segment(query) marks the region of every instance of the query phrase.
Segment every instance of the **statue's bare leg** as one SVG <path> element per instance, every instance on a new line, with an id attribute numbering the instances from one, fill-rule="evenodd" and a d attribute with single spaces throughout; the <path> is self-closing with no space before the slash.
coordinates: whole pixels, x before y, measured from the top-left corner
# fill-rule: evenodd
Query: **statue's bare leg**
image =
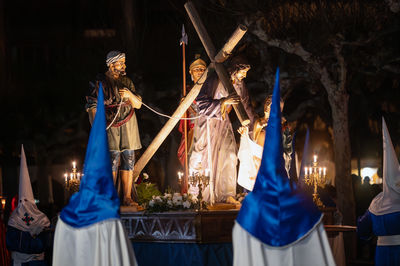
<path id="1" fill-rule="evenodd" d="M 132 191 L 133 175 L 133 171 L 123 170 L 120 171 L 120 172 L 123 185 L 123 196 L 124 194 L 123 205 L 126 206 L 135 206 L 139 205 L 132 199 Z"/>
<path id="2" fill-rule="evenodd" d="M 112 173 L 113 175 L 113 179 L 114 187 L 116 187 L 117 173 L 117 171 L 113 171 Z"/>

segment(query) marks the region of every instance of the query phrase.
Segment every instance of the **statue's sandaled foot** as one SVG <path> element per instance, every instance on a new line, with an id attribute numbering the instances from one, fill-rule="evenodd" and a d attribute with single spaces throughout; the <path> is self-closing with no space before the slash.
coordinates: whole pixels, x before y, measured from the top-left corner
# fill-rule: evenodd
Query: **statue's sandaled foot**
<path id="1" fill-rule="evenodd" d="M 226 201 L 226 203 L 234 204 L 237 205 L 242 204 L 240 202 L 236 200 L 231 196 L 229 196 Z"/>
<path id="2" fill-rule="evenodd" d="M 130 198 L 124 198 L 123 202 L 123 206 L 127 206 L 132 207 L 136 209 L 136 211 L 140 211 L 144 210 L 144 208 L 140 206 L 139 205 L 138 203 L 134 201 Z"/>
<path id="3" fill-rule="evenodd" d="M 138 203 L 137 203 L 130 198 L 125 197 L 123 201 L 123 205 L 126 206 L 138 206 Z"/>

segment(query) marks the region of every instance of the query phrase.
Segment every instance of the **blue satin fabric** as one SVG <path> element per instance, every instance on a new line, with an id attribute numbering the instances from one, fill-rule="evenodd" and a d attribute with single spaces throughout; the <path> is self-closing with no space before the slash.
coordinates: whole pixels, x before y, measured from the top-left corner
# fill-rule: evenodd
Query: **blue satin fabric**
<path id="1" fill-rule="evenodd" d="M 243 203 L 237 218 L 238 223 L 252 235 L 264 243 L 271 246 L 280 247 L 288 245 L 299 239 L 308 233 L 316 224 L 320 219 L 322 215 L 312 201 L 311 197 L 299 191 L 294 183 L 291 187 L 284 164 L 281 130 L 280 96 L 279 81 L 279 69 L 278 67 L 273 94 L 271 111 L 269 120 L 266 131 L 266 139 L 260 168 L 257 177 L 253 191 L 246 196 Z"/>
<path id="2" fill-rule="evenodd" d="M 98 102 L 96 114 L 90 134 L 88 145 L 85 158 L 84 171 L 84 175 L 81 180 L 80 191 L 72 195 L 67 206 L 61 212 L 60 218 L 69 225 L 77 228 L 87 226 L 111 218 L 119 218 L 119 210 L 120 202 L 117 193 L 113 184 L 110 155 L 106 130 L 106 122 L 104 104 L 104 96 L 101 82 L 98 97 Z"/>
<path id="3" fill-rule="evenodd" d="M 377 236 L 400 235 L 400 212 L 396 212 L 388 214 L 382 215 L 375 215 L 367 210 L 365 214 L 358 219 L 357 226 L 357 234 L 361 239 L 368 240 L 374 235 Z M 400 245 L 395 245 L 391 246 L 377 246 L 375 254 L 375 265 L 381 266 L 382 265 L 400 265 Z"/>

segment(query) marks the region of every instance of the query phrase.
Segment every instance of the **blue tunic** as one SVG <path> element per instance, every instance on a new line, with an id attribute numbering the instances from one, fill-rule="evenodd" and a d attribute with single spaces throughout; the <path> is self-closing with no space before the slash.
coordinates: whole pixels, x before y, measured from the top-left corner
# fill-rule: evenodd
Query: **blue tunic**
<path id="1" fill-rule="evenodd" d="M 7 248 L 11 251 L 16 251 L 21 253 L 32 254 L 38 254 L 44 252 L 48 248 L 49 242 L 49 237 L 48 233 L 43 232 L 35 238 L 32 237 L 29 232 L 24 232 L 8 225 L 6 235 L 6 242 Z M 35 261 L 20 264 L 26 266 L 46 266 L 47 264 L 45 260 L 35 260 Z"/>
<path id="2" fill-rule="evenodd" d="M 375 215 L 368 211 L 358 220 L 357 229 L 357 234 L 361 239 L 368 240 L 372 235 L 379 236 L 400 235 L 400 212 L 396 212 L 388 214 L 382 215 Z M 377 246 L 375 256 L 375 265 L 379 266 L 382 265 L 400 265 L 400 245 L 395 245 L 391 246 Z"/>

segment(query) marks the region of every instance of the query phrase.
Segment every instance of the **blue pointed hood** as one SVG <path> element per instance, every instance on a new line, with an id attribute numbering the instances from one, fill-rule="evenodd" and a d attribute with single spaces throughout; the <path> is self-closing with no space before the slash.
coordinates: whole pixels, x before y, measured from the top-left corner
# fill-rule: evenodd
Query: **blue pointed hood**
<path id="1" fill-rule="evenodd" d="M 305 181 L 305 175 L 304 168 L 307 164 L 308 166 L 307 158 L 310 158 L 309 149 L 309 142 L 310 132 L 308 126 L 307 129 L 305 139 L 305 141 L 303 149 L 302 159 L 300 168 L 300 172 L 298 185 L 301 187 L 305 187 L 306 186 Z"/>
<path id="2" fill-rule="evenodd" d="M 322 215 L 314 204 L 309 196 L 300 192 L 295 184 L 291 185 L 285 169 L 283 154 L 281 126 L 280 96 L 279 79 L 279 67 L 276 73 L 276 77 L 272 101 L 271 112 L 266 131 L 266 139 L 260 168 L 257 177 L 253 191 L 246 196 L 243 203 L 237 218 L 237 222 L 250 234 L 269 246 L 282 247 L 292 244 L 307 235 L 321 219 Z"/>
<path id="3" fill-rule="evenodd" d="M 98 93 L 97 110 L 90 134 L 88 145 L 85 158 L 84 169 L 84 175 L 81 180 L 80 191 L 72 195 L 67 206 L 61 211 L 60 218 L 69 225 L 77 228 L 91 225 L 98 222 L 108 219 L 119 218 L 119 210 L 120 204 L 118 196 L 113 183 L 111 164 L 108 142 L 106 131 L 106 123 L 104 103 L 104 95 L 102 85 L 100 82 Z"/>

